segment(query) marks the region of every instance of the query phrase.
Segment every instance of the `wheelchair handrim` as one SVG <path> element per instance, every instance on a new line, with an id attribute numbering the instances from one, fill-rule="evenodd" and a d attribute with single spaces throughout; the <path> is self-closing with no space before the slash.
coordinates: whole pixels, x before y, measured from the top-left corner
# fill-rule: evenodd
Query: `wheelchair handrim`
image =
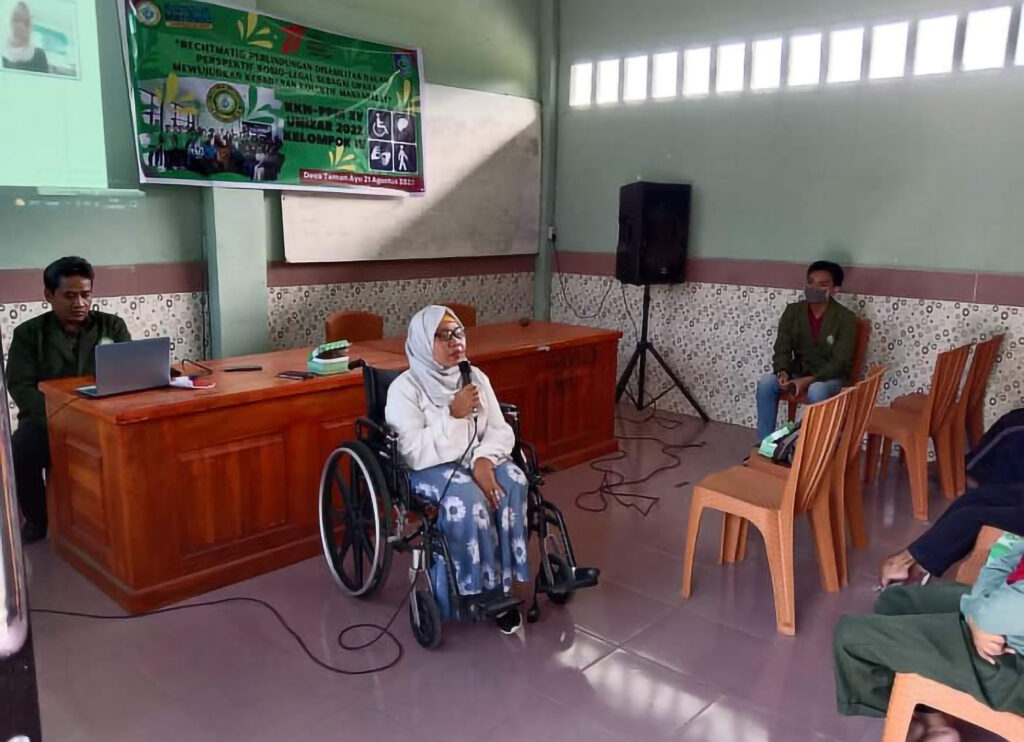
<path id="1" fill-rule="evenodd" d="M 325 496 L 330 497 L 329 487 L 324 488 L 329 468 L 345 454 L 357 462 L 364 479 L 373 490 L 372 494 L 376 495 L 376 486 L 373 481 L 370 473 L 362 459 L 350 448 L 346 446 L 341 446 L 328 457 L 321 474 L 320 483 L 319 501 L 321 517 L 319 517 L 322 546 L 330 570 L 336 582 L 347 592 L 356 597 L 363 595 L 373 589 L 377 572 L 381 565 L 381 518 L 376 497 L 373 497 L 373 510 L 375 531 L 378 536 L 375 540 L 374 547 L 374 556 L 370 573 L 371 579 L 364 580 L 364 585 L 357 591 L 352 591 L 342 579 L 335 565 L 323 517 Z"/>

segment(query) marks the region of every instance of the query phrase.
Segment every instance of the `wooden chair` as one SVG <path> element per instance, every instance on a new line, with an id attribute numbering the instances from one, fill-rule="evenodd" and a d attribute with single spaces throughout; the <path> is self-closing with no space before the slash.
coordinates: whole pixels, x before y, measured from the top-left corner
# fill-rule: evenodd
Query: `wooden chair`
<path id="1" fill-rule="evenodd" d="M 846 532 L 848 526 L 851 541 L 856 548 L 864 548 L 867 544 L 866 527 L 860 474 L 862 443 L 870 413 L 875 406 L 886 370 L 884 366 L 875 366 L 868 370 L 867 378 L 854 387 L 842 432 L 843 440 L 842 449 L 846 451 L 845 467 L 834 467 L 830 508 L 832 519 L 832 536 L 840 585 L 848 585 L 847 547 Z M 733 543 L 727 536 L 730 527 L 736 532 L 735 524 L 730 524 L 729 519 L 736 516 L 726 516 L 723 530 L 720 563 L 741 560 L 745 557 L 746 522 L 738 530 L 739 542 Z M 777 465 L 755 452 L 749 459 L 748 466 L 782 477 L 789 476 L 790 467 Z"/>
<path id="2" fill-rule="evenodd" d="M 325 334 L 326 342 L 335 342 L 346 339 L 349 343 L 383 339 L 383 317 L 374 313 L 358 311 L 343 310 L 330 314 L 325 321 Z"/>
<path id="3" fill-rule="evenodd" d="M 867 431 L 869 436 L 868 441 L 865 478 L 870 483 L 876 482 L 879 454 L 889 456 L 893 440 L 904 450 L 909 477 L 914 516 L 917 520 L 928 520 L 928 485 L 927 458 L 929 437 L 948 423 L 948 416 L 952 414 L 971 347 L 968 345 L 938 354 L 932 378 L 931 388 L 921 408 L 913 410 L 897 407 L 875 407 L 869 417 Z M 949 462 L 949 453 L 944 451 L 943 458 Z M 940 475 L 950 480 L 951 472 Z M 942 436 L 936 436 L 939 441 L 947 440 Z"/>
<path id="4" fill-rule="evenodd" d="M 689 598 L 692 590 L 692 572 L 701 517 L 705 509 L 710 508 L 739 517 L 754 524 L 763 536 L 768 554 L 774 591 L 777 628 L 781 634 L 795 635 L 795 602 L 793 552 L 793 522 L 796 514 L 807 513 L 811 522 L 823 585 L 831 593 L 839 590 L 831 532 L 830 499 L 828 493 L 842 426 L 853 392 L 851 388 L 822 403 L 810 406 L 805 415 L 790 474 L 786 479 L 744 466 L 735 466 L 705 477 L 694 489 L 686 538 L 682 597 Z"/>
<path id="5" fill-rule="evenodd" d="M 949 461 L 937 461 L 940 471 L 951 471 L 952 479 L 948 491 L 944 481 L 944 493 L 948 497 L 962 495 L 966 490 L 966 475 L 967 431 L 977 424 L 983 429 L 984 400 L 986 396 L 988 381 L 1003 341 L 1001 334 L 976 345 L 966 380 L 956 403 L 953 414 L 949 416 L 948 422 L 938 434 L 948 440 L 935 442 L 937 458 L 944 452 L 949 451 Z M 918 410 L 926 403 L 926 394 L 916 393 L 899 397 L 893 401 L 892 406 Z M 972 422 L 972 413 L 980 422 Z"/>
<path id="6" fill-rule="evenodd" d="M 477 323 L 477 312 L 474 306 L 468 304 L 456 303 L 441 304 L 452 310 L 465 327 L 475 327 Z"/>
<path id="7" fill-rule="evenodd" d="M 913 714 L 918 705 L 923 705 L 969 722 L 1013 742 L 1024 742 L 1024 718 L 1015 714 L 997 711 L 980 702 L 972 696 L 916 674 L 897 673 L 889 704 L 882 742 L 905 742 Z M 991 547 L 1003 532 L 997 529 L 985 526 L 980 533 L 973 551 L 960 565 L 956 577 L 958 582 L 972 585 L 986 561 Z"/>
<path id="8" fill-rule="evenodd" d="M 858 319 L 851 369 L 851 385 L 859 382 L 863 377 L 863 373 L 871 331 L 871 325 L 869 321 L 864 319 Z M 807 403 L 806 394 L 796 395 L 786 393 L 780 396 L 780 400 L 788 403 L 788 421 L 796 421 L 797 407 Z"/>

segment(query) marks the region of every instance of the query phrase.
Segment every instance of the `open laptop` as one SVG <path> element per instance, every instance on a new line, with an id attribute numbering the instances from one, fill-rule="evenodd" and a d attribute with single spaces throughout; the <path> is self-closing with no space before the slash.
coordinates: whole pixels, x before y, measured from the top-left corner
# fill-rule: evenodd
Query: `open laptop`
<path id="1" fill-rule="evenodd" d="M 153 338 L 128 342 L 96 346 L 95 352 L 96 384 L 76 389 L 79 393 L 91 397 L 101 397 L 170 386 L 171 343 L 169 338 Z"/>

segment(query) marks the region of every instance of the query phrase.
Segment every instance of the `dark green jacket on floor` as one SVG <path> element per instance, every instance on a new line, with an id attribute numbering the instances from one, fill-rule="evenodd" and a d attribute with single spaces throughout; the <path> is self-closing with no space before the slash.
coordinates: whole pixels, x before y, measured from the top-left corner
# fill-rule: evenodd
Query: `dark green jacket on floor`
<path id="1" fill-rule="evenodd" d="M 68 335 L 52 311 L 22 323 L 14 331 L 7 361 L 7 387 L 19 410 L 19 420 L 31 419 L 46 422 L 45 398 L 38 388 L 40 382 L 54 379 L 95 375 L 95 348 L 100 344 L 131 341 L 131 336 L 124 321 L 118 316 L 93 310 L 90 314 L 77 338 Z"/>
<path id="2" fill-rule="evenodd" d="M 817 343 L 813 342 L 808 314 L 808 305 L 805 300 L 787 305 L 779 324 L 778 333 L 774 348 L 773 369 L 776 374 L 786 371 L 793 377 L 810 375 L 819 380 L 842 379 L 846 384 L 851 380 L 853 355 L 857 328 L 856 315 L 832 298 L 823 316 Z"/>

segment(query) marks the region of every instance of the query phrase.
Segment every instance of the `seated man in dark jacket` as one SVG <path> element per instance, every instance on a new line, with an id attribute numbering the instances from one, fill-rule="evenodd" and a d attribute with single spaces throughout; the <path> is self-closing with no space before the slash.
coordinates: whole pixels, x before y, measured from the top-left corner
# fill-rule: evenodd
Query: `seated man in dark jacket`
<path id="1" fill-rule="evenodd" d="M 6 370 L 9 393 L 19 408 L 18 427 L 12 438 L 15 475 L 19 504 L 26 521 L 22 529 L 22 543 L 31 543 L 46 537 L 47 526 L 46 498 L 43 474 L 49 463 L 46 404 L 37 384 L 43 381 L 60 378 L 95 375 L 95 348 L 100 344 L 129 341 L 131 337 L 123 320 L 117 316 L 91 310 L 94 270 L 83 258 L 65 256 L 44 270 L 44 297 L 53 310 L 20 324 L 14 331 Z"/>
<path id="2" fill-rule="evenodd" d="M 808 268 L 804 300 L 787 305 L 780 321 L 773 355 L 773 372 L 765 374 L 757 383 L 757 436 L 761 441 L 776 429 L 779 396 L 785 391 L 800 394 L 806 392 L 809 403 L 821 402 L 835 395 L 851 380 L 853 355 L 857 328 L 855 314 L 834 300 L 834 296 L 843 284 L 844 272 L 839 265 L 826 261 L 817 261 Z"/>

